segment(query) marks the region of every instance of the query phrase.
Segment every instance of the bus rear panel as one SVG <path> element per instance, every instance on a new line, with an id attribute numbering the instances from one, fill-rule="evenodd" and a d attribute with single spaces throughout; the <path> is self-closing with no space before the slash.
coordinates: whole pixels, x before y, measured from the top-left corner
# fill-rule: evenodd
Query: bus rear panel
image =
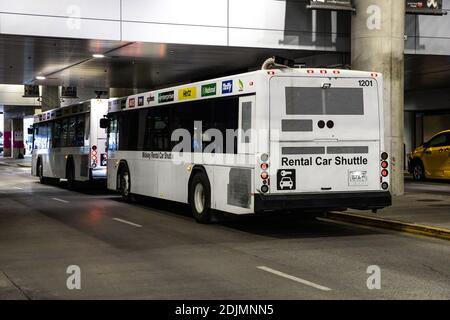
<path id="1" fill-rule="evenodd" d="M 384 141 L 382 97 L 382 78 L 380 74 L 358 74 L 345 78 L 332 70 L 310 70 L 307 74 L 279 73 L 269 79 L 270 103 L 270 151 L 267 170 L 259 169 L 264 178 L 264 170 L 270 174 L 270 183 L 255 193 L 255 212 L 289 209 L 322 210 L 354 208 L 376 210 L 390 205 L 388 159 L 384 147 Z"/>

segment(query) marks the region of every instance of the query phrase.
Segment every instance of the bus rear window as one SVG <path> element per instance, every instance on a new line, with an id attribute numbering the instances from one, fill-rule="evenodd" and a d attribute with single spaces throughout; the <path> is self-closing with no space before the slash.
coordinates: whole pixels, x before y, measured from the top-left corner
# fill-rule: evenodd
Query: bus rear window
<path id="1" fill-rule="evenodd" d="M 328 88 L 326 89 L 314 87 L 285 87 L 286 103 L 286 115 L 364 115 L 364 109 L 363 88 Z"/>

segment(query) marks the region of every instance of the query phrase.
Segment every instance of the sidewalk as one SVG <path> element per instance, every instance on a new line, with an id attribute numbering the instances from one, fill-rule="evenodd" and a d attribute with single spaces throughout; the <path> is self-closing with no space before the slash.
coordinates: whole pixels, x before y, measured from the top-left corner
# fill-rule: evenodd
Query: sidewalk
<path id="1" fill-rule="evenodd" d="M 23 159 L 17 159 L 5 158 L 1 156 L 0 157 L 0 165 L 7 166 L 11 166 L 30 167 L 31 169 L 31 157 L 28 156 Z"/>
<path id="2" fill-rule="evenodd" d="M 405 195 L 393 198 L 393 203 L 391 207 L 380 210 L 375 214 L 370 211 L 348 210 L 344 212 L 332 212 L 327 215 L 329 218 L 353 223 L 364 224 L 382 228 L 386 228 L 436 237 L 450 239 L 450 183 L 442 182 L 414 182 L 406 180 L 406 191 Z"/>

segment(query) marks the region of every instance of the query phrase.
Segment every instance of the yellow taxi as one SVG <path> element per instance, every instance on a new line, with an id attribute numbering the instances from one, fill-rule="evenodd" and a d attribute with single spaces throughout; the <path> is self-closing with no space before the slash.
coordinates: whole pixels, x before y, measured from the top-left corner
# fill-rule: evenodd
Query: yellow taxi
<path id="1" fill-rule="evenodd" d="M 410 172 L 415 180 L 422 180 L 426 178 L 439 179 L 450 179 L 450 130 L 445 130 L 435 135 L 427 142 L 415 149 L 409 158 L 409 163 L 408 167 Z"/>

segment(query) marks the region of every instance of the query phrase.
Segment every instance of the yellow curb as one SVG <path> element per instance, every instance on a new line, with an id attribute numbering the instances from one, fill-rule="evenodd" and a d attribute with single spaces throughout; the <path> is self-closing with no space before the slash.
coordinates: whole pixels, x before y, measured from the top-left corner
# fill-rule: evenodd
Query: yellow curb
<path id="1" fill-rule="evenodd" d="M 404 222 L 396 220 L 392 220 L 388 219 L 371 217 L 355 214 L 350 213 L 332 212 L 328 212 L 326 215 L 327 218 L 341 221 L 372 226 L 377 227 L 395 230 L 398 231 L 422 235 L 441 239 L 450 240 L 450 230 L 448 229 L 429 226 Z"/>

